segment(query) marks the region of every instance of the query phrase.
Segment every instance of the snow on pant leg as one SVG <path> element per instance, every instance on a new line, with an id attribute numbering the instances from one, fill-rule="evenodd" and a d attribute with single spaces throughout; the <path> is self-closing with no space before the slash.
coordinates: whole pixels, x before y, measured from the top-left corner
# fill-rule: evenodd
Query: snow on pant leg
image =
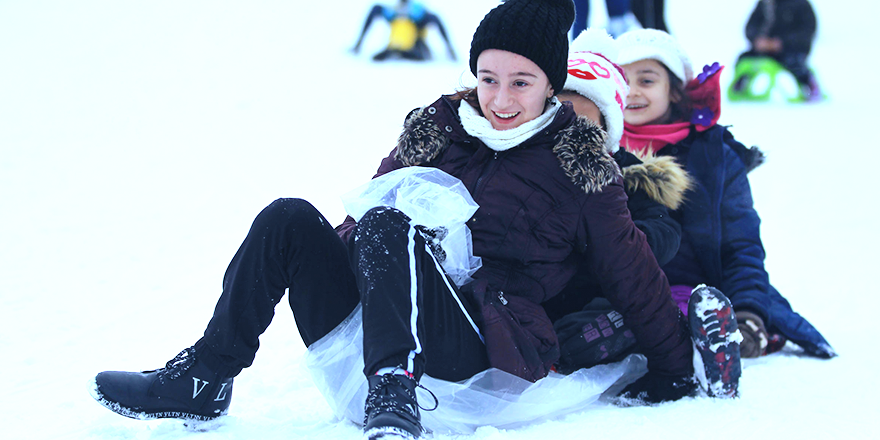
<path id="1" fill-rule="evenodd" d="M 206 362 L 215 369 L 236 374 L 252 364 L 259 345 L 259 337 L 268 327 L 274 315 L 274 308 L 289 288 L 289 301 L 301 336 L 306 346 L 310 345 L 328 333 L 347 317 L 360 300 L 345 245 L 325 218 L 308 202 L 298 199 L 279 199 L 268 206 L 257 216 L 247 236 L 232 260 L 224 277 L 223 290 L 211 320 L 196 349 L 207 347 Z"/>
<path id="2" fill-rule="evenodd" d="M 352 261 L 361 295 L 363 310 L 365 375 L 373 374 L 381 368 L 402 366 L 419 378 L 424 372 L 435 378 L 452 381 L 465 379 L 489 367 L 486 351 L 477 329 L 467 310 L 472 309 L 459 294 L 429 250 L 423 237 L 410 223 L 406 215 L 394 208 L 373 208 L 360 220 L 352 242 Z"/>

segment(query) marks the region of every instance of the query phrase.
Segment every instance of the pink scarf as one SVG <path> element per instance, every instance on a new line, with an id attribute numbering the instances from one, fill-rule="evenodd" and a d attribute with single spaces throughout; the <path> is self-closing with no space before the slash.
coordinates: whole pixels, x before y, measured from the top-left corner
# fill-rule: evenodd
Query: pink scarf
<path id="1" fill-rule="evenodd" d="M 635 126 L 625 123 L 624 132 L 621 141 L 621 146 L 631 153 L 643 155 L 647 153 L 654 154 L 662 148 L 670 144 L 675 144 L 686 138 L 690 131 L 691 122 L 680 122 L 676 123 L 663 125 L 653 125 Z"/>

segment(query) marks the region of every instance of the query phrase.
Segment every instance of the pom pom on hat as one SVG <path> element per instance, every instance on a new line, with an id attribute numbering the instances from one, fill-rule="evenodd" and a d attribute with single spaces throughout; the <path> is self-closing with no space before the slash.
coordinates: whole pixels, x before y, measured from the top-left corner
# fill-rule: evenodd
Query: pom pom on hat
<path id="1" fill-rule="evenodd" d="M 613 38 L 605 29 L 599 28 L 588 28 L 580 33 L 570 44 L 570 52 L 591 52 L 604 55 L 608 59 L 613 60 L 618 54 L 617 42 Z"/>
<path id="2" fill-rule="evenodd" d="M 639 29 L 624 33 L 617 40 L 619 51 L 616 61 L 620 66 L 648 59 L 654 60 L 663 64 L 685 84 L 694 79 L 694 72 L 690 59 L 676 39 L 668 33 L 653 29 Z"/>
<path id="3" fill-rule="evenodd" d="M 617 152 L 624 129 L 623 113 L 626 99 L 629 89 L 624 72 L 619 66 L 611 61 L 617 54 L 616 41 L 602 29 L 586 29 L 571 43 L 571 51 L 568 58 L 568 76 L 563 90 L 575 92 L 595 103 L 604 117 L 606 128 L 606 150 L 612 153 Z"/>
<path id="4" fill-rule="evenodd" d="M 555 94 L 561 92 L 566 79 L 566 67 L 565 62 L 568 52 L 568 32 L 574 20 L 575 9 L 572 0 L 508 0 L 488 12 L 481 22 L 473 35 L 470 52 L 470 70 L 477 77 L 477 59 L 484 50 L 491 49 L 505 50 L 526 57 L 540 67 L 547 76 Z"/>

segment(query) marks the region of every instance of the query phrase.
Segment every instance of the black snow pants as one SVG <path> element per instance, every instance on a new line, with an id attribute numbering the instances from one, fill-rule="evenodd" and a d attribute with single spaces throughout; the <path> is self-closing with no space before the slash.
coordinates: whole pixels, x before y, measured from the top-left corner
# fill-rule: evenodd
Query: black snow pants
<path id="1" fill-rule="evenodd" d="M 467 311 L 470 307 L 458 294 L 426 246 L 425 240 L 401 212 L 388 208 L 374 208 L 361 219 L 348 248 L 324 217 L 308 202 L 298 199 L 278 199 L 257 216 L 247 236 L 227 269 L 220 298 L 203 337 L 195 346 L 207 365 L 219 373 L 233 376 L 252 364 L 259 346 L 259 337 L 268 327 L 274 315 L 274 309 L 286 291 L 303 342 L 308 346 L 327 334 L 347 317 L 360 301 L 363 305 L 365 373 L 370 374 L 384 367 L 404 367 L 419 377 L 426 372 L 434 378 L 456 381 L 467 378 L 489 367 L 485 349 L 478 332 Z"/>

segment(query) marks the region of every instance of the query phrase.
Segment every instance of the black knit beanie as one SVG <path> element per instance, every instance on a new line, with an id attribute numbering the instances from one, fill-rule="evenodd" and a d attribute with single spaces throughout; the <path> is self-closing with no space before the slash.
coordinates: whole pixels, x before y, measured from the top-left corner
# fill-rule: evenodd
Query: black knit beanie
<path id="1" fill-rule="evenodd" d="M 541 68 L 548 78 L 555 94 L 562 91 L 567 75 L 568 33 L 574 19 L 574 6 L 571 0 L 508 0 L 491 10 L 483 19 L 474 34 L 470 51 L 470 70 L 477 77 L 477 58 L 486 49 L 498 49 L 516 53 L 529 59 Z"/>

